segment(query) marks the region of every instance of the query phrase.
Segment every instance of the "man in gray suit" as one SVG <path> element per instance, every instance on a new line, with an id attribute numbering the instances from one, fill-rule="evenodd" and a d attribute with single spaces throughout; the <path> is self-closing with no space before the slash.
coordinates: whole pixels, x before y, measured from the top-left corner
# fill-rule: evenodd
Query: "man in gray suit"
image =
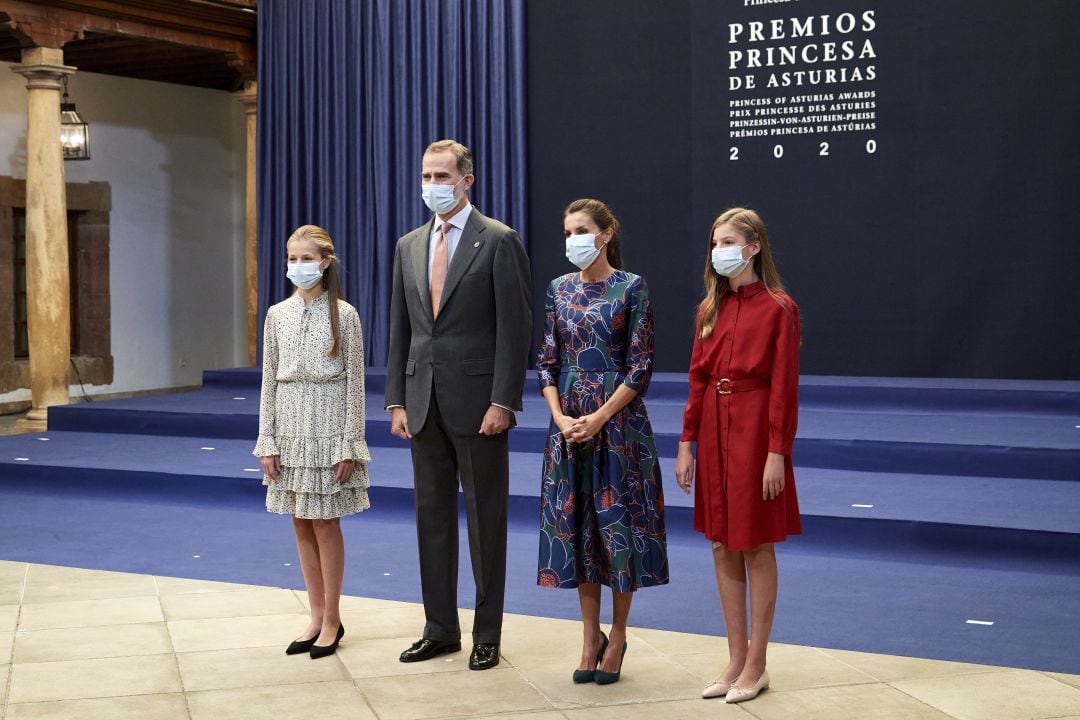
<path id="1" fill-rule="evenodd" d="M 458 481 L 464 493 L 476 602 L 470 669 L 493 668 L 499 661 L 506 563 L 508 482 L 508 433 L 520 404 L 531 339 L 531 285 L 528 259 L 517 232 L 485 216 L 471 206 L 467 194 L 474 181 L 472 156 L 466 147 L 449 139 L 430 144 L 422 158 L 422 196 L 434 215 L 430 221 L 398 240 L 395 254 L 386 398 L 394 435 L 411 441 L 422 590 L 426 619 L 423 637 L 400 655 L 401 662 L 421 661 L 461 649 L 457 604 L 458 528 Z"/>

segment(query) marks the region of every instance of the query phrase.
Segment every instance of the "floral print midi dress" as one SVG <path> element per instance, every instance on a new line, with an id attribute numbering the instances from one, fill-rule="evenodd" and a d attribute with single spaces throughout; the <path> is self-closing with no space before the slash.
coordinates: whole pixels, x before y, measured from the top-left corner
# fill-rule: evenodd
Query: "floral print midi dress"
<path id="1" fill-rule="evenodd" d="M 568 444 L 554 421 L 550 424 L 543 465 L 538 585 L 571 589 L 582 583 L 602 583 L 622 592 L 669 582 L 660 463 L 643 397 L 653 370 L 653 320 L 648 289 L 642 277 L 617 269 L 607 280 L 583 283 L 578 272 L 565 275 L 549 284 L 546 301 L 546 329 L 537 367 L 540 387 L 557 387 L 564 414 L 574 418 L 597 411 L 622 384 L 638 394 L 590 440 L 584 443 Z"/>

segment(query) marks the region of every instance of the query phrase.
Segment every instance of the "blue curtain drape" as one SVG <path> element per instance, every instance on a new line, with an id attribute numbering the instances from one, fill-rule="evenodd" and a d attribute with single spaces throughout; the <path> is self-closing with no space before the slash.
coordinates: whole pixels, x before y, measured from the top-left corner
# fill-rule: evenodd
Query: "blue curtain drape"
<path id="1" fill-rule="evenodd" d="M 393 253 L 396 239 L 431 216 L 420 199 L 420 162 L 423 149 L 434 139 L 453 138 L 467 145 L 474 154 L 476 181 L 470 197 L 479 210 L 523 232 L 526 226 L 525 113 L 525 0 L 263 0 L 258 7 L 259 76 L 257 146 L 258 260 L 258 304 L 261 319 L 269 306 L 287 297 L 292 288 L 285 275 L 285 242 L 293 229 L 307 223 L 325 227 L 333 239 L 344 269 L 343 292 L 358 309 L 365 332 L 365 351 L 369 364 L 385 365 L 388 347 L 388 324 Z"/>

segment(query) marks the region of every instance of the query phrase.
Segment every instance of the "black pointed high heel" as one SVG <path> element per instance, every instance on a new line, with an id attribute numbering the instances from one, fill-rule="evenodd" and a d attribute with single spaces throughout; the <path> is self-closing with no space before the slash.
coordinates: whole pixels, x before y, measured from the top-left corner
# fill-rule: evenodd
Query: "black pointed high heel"
<path id="1" fill-rule="evenodd" d="M 308 653 L 311 649 L 318 637 L 317 633 L 315 636 L 307 640 L 300 640 L 291 642 L 285 652 L 288 655 L 294 655 L 304 653 Z"/>
<path id="2" fill-rule="evenodd" d="M 572 678 L 574 683 L 579 684 L 594 682 L 596 669 L 591 670 L 584 670 L 576 669 L 573 673 Z M 608 645 L 608 638 L 602 631 L 602 642 L 595 661 L 595 667 L 599 666 Z"/>
<path id="3" fill-rule="evenodd" d="M 321 646 L 312 644 L 309 652 L 311 659 L 316 659 L 334 654 L 345 632 L 343 625 L 339 625 L 339 629 L 333 643 L 328 646 Z"/>

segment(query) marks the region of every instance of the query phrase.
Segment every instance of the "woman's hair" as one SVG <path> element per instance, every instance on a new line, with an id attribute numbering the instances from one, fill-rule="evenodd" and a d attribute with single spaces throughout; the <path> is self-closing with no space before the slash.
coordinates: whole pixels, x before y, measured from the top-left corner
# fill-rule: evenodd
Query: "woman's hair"
<path id="1" fill-rule="evenodd" d="M 338 310 L 338 301 L 344 299 L 340 287 L 339 268 L 340 262 L 335 252 L 332 240 L 326 230 L 314 225 L 304 225 L 294 231 L 287 242 L 304 239 L 312 242 L 318 249 L 322 259 L 329 259 L 330 263 L 322 275 L 322 286 L 327 293 L 332 334 L 332 344 L 328 356 L 339 356 L 341 349 L 340 324 Z"/>
<path id="2" fill-rule="evenodd" d="M 708 235 L 704 277 L 705 296 L 699 306 L 700 338 L 704 339 L 710 336 L 714 328 L 721 300 L 724 294 L 730 290 L 729 279 L 716 272 L 711 261 L 714 234 L 717 228 L 725 224 L 730 224 L 743 235 L 748 245 L 759 244 L 759 251 L 753 257 L 754 270 L 766 290 L 784 307 L 790 309 L 788 303 L 780 294 L 784 292 L 783 284 L 774 263 L 765 226 L 759 215 L 752 209 L 736 207 L 725 211 L 713 222 Z"/>
<path id="3" fill-rule="evenodd" d="M 624 270 L 623 259 L 621 250 L 620 227 L 619 222 L 610 209 L 605 203 L 599 200 L 586 198 L 573 201 L 564 211 L 564 217 L 577 212 L 584 212 L 594 221 L 601 231 L 612 230 L 612 237 L 605 247 L 609 264 L 616 269 Z"/>

